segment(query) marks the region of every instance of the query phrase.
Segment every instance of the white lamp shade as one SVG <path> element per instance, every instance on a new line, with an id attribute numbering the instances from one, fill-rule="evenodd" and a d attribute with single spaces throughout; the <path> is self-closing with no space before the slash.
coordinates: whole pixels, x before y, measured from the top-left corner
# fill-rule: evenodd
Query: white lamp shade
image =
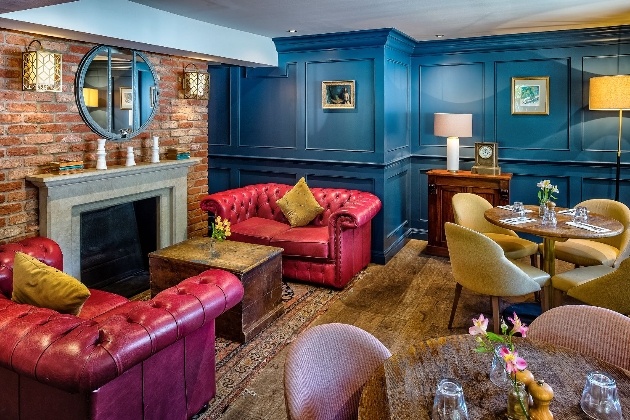
<path id="1" fill-rule="evenodd" d="M 472 137 L 472 114 L 461 114 L 439 113 L 434 113 L 434 135 L 441 137 Z"/>
<path id="2" fill-rule="evenodd" d="M 589 110 L 630 110 L 630 75 L 617 75 L 615 76 L 603 76 L 591 78 L 589 82 Z"/>

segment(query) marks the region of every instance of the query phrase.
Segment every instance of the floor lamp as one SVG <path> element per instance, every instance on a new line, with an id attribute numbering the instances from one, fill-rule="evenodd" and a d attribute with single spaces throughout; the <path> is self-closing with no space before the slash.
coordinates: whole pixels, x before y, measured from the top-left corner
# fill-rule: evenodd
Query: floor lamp
<path id="1" fill-rule="evenodd" d="M 440 137 L 447 137 L 447 170 L 450 172 L 458 172 L 459 168 L 459 137 L 472 137 L 472 114 L 462 114 L 434 113 L 434 135 Z"/>
<path id="2" fill-rule="evenodd" d="M 616 171 L 615 200 L 619 201 L 620 172 L 621 164 L 622 115 L 623 110 L 630 110 L 630 75 L 618 75 L 614 76 L 603 76 L 591 78 L 589 82 L 589 110 L 618 111 L 619 115 L 618 142 L 617 152 Z"/>

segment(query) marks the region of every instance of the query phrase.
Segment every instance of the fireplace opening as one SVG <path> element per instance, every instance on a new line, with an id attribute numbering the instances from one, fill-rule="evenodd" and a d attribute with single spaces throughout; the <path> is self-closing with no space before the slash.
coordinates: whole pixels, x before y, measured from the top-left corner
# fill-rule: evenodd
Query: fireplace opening
<path id="1" fill-rule="evenodd" d="M 157 213 L 158 205 L 156 196 L 145 199 L 81 213 L 80 218 L 80 262 L 81 280 L 87 287 L 115 293 L 129 298 L 150 288 L 149 277 L 148 254 L 157 249 L 157 234 L 158 230 Z"/>

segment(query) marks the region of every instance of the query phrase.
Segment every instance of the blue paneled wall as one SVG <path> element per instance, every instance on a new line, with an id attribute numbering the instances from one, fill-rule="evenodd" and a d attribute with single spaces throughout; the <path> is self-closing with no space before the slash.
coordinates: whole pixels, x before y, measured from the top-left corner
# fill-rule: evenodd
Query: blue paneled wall
<path id="1" fill-rule="evenodd" d="M 473 137 L 460 139 L 460 168 L 471 168 L 475 141 L 498 141 L 501 170 L 513 173 L 511 199 L 533 204 L 536 199 L 536 182 L 548 178 L 561 189 L 557 202 L 564 207 L 592 197 L 613 197 L 619 113 L 588 110 L 588 80 L 595 75 L 630 74 L 629 27 L 595 29 L 424 42 L 417 42 L 394 29 L 280 38 L 275 40 L 280 63 L 278 68 L 210 67 L 212 84 L 209 117 L 209 188 L 211 192 L 253 183 L 274 181 L 292 184 L 304 175 L 309 185 L 354 188 L 373 192 L 383 200 L 383 209 L 373 224 L 373 261 L 384 262 L 396 253 L 407 237 L 425 238 L 427 223 L 426 170 L 445 167 L 445 139 L 433 135 L 434 112 L 473 113 Z M 549 115 L 513 115 L 510 108 L 513 77 L 549 77 Z M 355 109 L 326 109 L 322 107 L 322 81 L 355 80 Z M 625 163 L 622 168 L 621 201 L 630 202 L 630 186 Z M 628 150 L 628 134 L 622 143 Z"/>

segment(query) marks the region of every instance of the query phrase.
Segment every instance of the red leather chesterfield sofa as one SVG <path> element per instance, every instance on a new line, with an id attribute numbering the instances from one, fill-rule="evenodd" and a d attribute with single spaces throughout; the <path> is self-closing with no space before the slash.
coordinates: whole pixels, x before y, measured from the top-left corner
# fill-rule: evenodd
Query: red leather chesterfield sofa
<path id="1" fill-rule="evenodd" d="M 307 282 L 341 288 L 345 286 L 354 275 L 369 264 L 371 257 L 371 220 L 380 211 L 382 204 L 378 197 L 370 193 L 354 190 L 327 188 L 310 188 L 315 198 L 325 210 L 307 226 L 291 228 L 276 202 L 294 186 L 282 184 L 268 183 L 251 185 L 208 195 L 203 198 L 200 205 L 203 210 L 231 221 L 231 240 L 279 247 L 284 249 L 282 262 L 283 268 L 283 276 Z"/>
<path id="2" fill-rule="evenodd" d="M 0 393 L 0 419 L 30 420 L 35 419 L 57 420 L 188 419 L 200 411 L 215 394 L 215 318 L 241 300 L 244 291 L 240 282 L 233 274 L 219 270 L 209 270 L 162 292 L 149 301 L 129 301 L 124 297 L 93 289 L 78 316 L 61 314 L 57 312 L 11 301 L 13 255 L 16 250 L 29 254 L 54 267 L 62 270 L 62 254 L 56 243 L 46 238 L 32 238 L 0 247 Z"/>

